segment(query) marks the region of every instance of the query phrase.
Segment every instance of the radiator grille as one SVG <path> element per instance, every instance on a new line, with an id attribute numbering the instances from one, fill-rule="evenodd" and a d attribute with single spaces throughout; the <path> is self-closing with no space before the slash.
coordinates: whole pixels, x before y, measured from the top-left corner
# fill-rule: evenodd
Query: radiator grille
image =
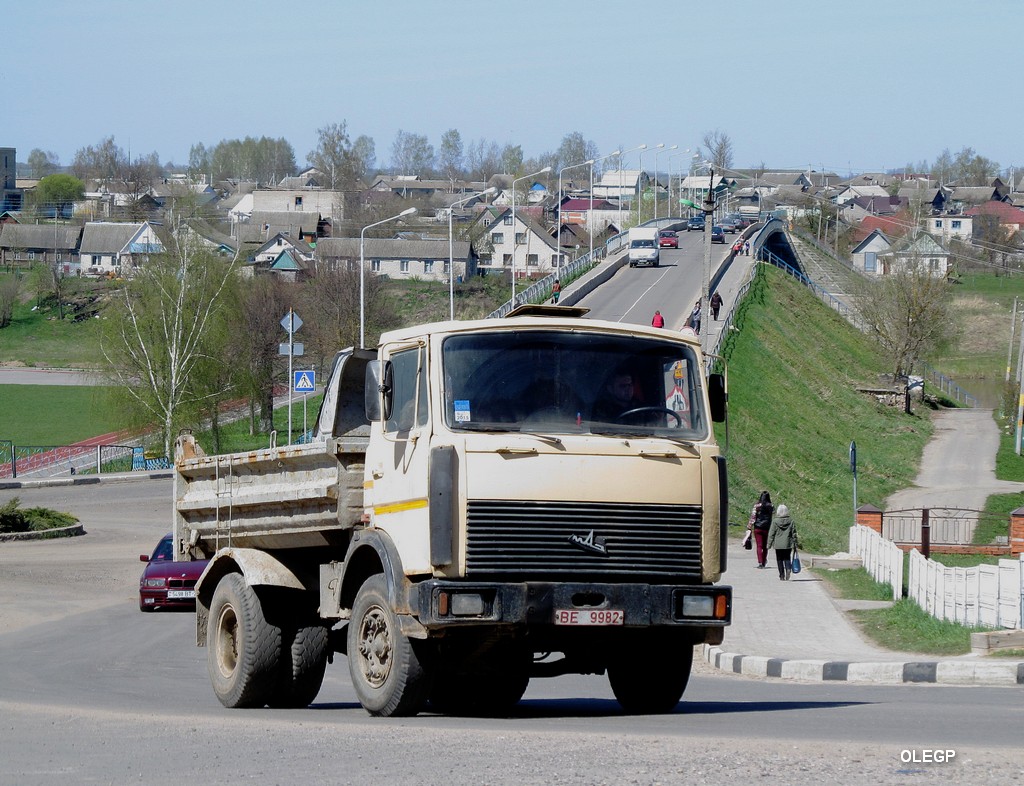
<path id="1" fill-rule="evenodd" d="M 578 578 L 681 579 L 699 580 L 701 572 L 701 508 L 697 506 L 578 502 L 533 502 L 494 500 L 475 500 L 468 503 L 467 536 L 467 576 L 527 580 L 533 578 Z"/>

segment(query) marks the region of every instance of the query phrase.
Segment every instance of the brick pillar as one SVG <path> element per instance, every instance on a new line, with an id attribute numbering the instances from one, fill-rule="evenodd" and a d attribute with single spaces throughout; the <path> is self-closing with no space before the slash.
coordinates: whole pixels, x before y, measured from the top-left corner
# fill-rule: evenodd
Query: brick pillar
<path id="1" fill-rule="evenodd" d="M 883 512 L 873 505 L 866 504 L 857 508 L 856 515 L 856 523 L 871 529 L 881 536 L 882 532 L 882 524 Z M 1022 523 L 1024 523 L 1024 509 L 1022 509 Z"/>
<path id="2" fill-rule="evenodd" d="M 1012 511 L 1010 515 L 1009 544 L 1011 555 L 1017 555 L 1024 552 L 1024 507 Z"/>

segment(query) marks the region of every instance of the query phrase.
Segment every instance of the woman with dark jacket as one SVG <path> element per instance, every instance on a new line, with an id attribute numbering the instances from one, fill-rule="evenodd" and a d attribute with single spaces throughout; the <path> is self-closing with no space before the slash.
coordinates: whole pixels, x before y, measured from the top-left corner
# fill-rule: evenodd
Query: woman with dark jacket
<path id="1" fill-rule="evenodd" d="M 770 527 L 767 544 L 768 548 L 774 548 L 779 572 L 781 580 L 789 580 L 792 572 L 792 552 L 798 545 L 798 538 L 795 524 L 789 515 L 788 507 L 784 504 L 780 504 Z"/>
<path id="2" fill-rule="evenodd" d="M 767 537 L 772 521 L 774 508 L 768 490 L 762 492 L 758 501 L 754 506 L 748 524 L 748 529 L 752 530 L 756 546 L 757 568 L 766 568 L 767 552 Z"/>

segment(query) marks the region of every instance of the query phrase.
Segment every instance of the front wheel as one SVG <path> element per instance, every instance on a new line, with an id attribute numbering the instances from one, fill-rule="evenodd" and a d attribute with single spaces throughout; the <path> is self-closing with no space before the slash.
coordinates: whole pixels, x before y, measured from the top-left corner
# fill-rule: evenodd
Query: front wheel
<path id="1" fill-rule="evenodd" d="M 282 635 L 279 627 L 268 622 L 259 597 L 240 574 L 230 572 L 220 580 L 213 595 L 207 633 L 207 659 L 208 671 L 215 694 L 224 706 L 232 708 L 249 707 L 260 707 L 267 703 L 277 682 L 280 660 Z"/>
<path id="2" fill-rule="evenodd" d="M 360 588 L 357 594 L 348 628 L 347 650 L 351 680 L 359 701 L 369 714 L 375 716 L 409 716 L 417 714 L 426 703 L 429 687 L 428 674 L 413 642 L 401 632 L 397 618 L 391 607 L 384 575 L 377 574 L 369 578 Z"/>
<path id="3" fill-rule="evenodd" d="M 661 714 L 669 712 L 675 708 L 685 691 L 692 668 L 693 654 L 693 645 L 686 642 L 681 643 L 666 641 L 660 637 L 645 637 L 636 642 L 634 646 L 626 647 L 608 667 L 609 682 L 616 698 L 624 710 L 630 714 Z"/>

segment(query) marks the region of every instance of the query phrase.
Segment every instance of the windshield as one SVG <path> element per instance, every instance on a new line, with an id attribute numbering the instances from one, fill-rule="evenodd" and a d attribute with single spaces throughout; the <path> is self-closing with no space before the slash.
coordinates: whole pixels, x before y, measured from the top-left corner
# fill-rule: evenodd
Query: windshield
<path id="1" fill-rule="evenodd" d="M 707 437 L 707 419 L 704 411 L 697 355 L 691 346 L 662 340 L 581 332 L 535 329 L 449 337 L 443 344 L 446 412 L 446 423 L 450 428 L 464 430 L 664 436 L 696 441 Z"/>

